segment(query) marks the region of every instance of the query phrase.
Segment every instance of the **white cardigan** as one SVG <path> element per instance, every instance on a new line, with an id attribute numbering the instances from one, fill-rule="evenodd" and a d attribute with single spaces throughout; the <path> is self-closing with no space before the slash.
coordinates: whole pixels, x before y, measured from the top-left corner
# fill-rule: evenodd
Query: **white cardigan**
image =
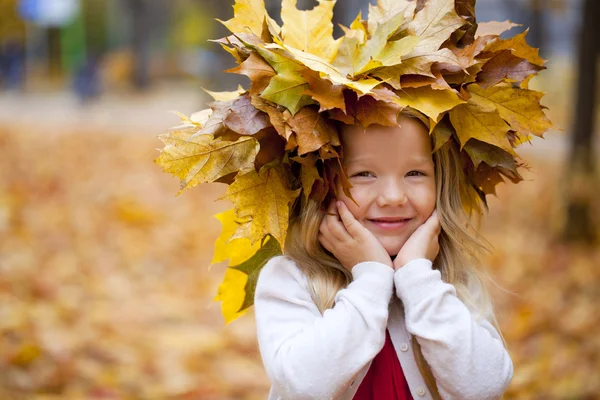
<path id="1" fill-rule="evenodd" d="M 372 360 L 383 347 L 387 327 L 414 399 L 432 399 L 431 395 L 417 366 L 412 350 L 411 337 L 415 335 L 435 378 L 442 399 L 480 400 L 501 398 L 513 376 L 513 364 L 495 328 L 484 318 L 477 322 L 475 311 L 470 310 L 457 297 L 455 287 L 442 281 L 440 271 L 432 269 L 432 263 L 425 259 L 414 260 L 396 271 L 386 265 L 376 262 L 362 262 L 352 269 L 353 280 L 348 287 L 339 291 L 335 298 L 335 306 L 321 315 L 311 298 L 306 277 L 293 260 L 283 256 L 272 258 L 263 268 L 257 282 L 255 297 L 255 313 L 259 348 L 266 372 L 272 384 L 268 400 L 285 399 L 352 399 L 369 368 Z"/>

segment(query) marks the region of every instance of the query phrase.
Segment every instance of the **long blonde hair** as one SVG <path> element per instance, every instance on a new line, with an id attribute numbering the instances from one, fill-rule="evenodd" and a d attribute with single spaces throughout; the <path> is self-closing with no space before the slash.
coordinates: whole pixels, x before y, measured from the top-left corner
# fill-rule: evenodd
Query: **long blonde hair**
<path id="1" fill-rule="evenodd" d="M 472 310 L 477 309 L 480 316 L 487 315 L 491 322 L 500 334 L 506 348 L 506 343 L 500 331 L 489 294 L 483 282 L 484 278 L 491 279 L 483 268 L 478 268 L 480 254 L 490 252 L 490 245 L 478 232 L 474 224 L 478 223 L 483 211 L 483 207 L 474 189 L 469 185 L 463 172 L 458 144 L 451 139 L 443 145 L 432 155 L 435 166 L 436 194 L 436 205 L 442 229 L 439 239 L 440 251 L 433 264 L 433 268 L 439 270 L 444 281 L 453 285 L 456 289 L 458 297 Z M 285 255 L 294 260 L 307 277 L 312 298 L 321 313 L 334 306 L 336 293 L 347 286 L 352 280 L 351 272 L 342 266 L 337 259 L 324 249 L 318 241 L 319 228 L 325 214 L 317 202 L 302 198 L 294 208 L 285 247 Z M 435 381 L 430 368 L 423 356 L 419 343 L 414 335 L 412 340 L 415 357 L 420 371 L 426 382 L 434 398 L 440 398 Z M 480 304 L 476 304 L 469 286 L 474 284 L 482 295 Z M 402 113 L 406 116 L 416 117 L 413 113 Z"/>

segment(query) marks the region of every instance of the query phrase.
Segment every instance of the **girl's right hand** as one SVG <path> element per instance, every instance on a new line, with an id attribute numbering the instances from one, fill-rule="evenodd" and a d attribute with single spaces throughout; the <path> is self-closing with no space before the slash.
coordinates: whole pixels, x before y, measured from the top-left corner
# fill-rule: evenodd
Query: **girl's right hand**
<path id="1" fill-rule="evenodd" d="M 370 261 L 376 261 L 387 265 L 393 268 L 393 264 L 390 256 L 376 237 L 358 221 L 354 217 L 346 206 L 342 201 L 332 201 L 328 209 L 328 213 L 324 218 L 320 226 L 319 241 L 323 247 L 333 254 L 344 267 L 351 271 L 354 266 L 361 262 Z"/>

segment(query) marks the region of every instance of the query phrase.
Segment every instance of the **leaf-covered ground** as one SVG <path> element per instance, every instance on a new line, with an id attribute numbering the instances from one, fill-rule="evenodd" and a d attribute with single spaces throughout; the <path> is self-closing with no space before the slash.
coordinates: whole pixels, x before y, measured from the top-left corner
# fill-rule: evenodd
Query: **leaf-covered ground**
<path id="1" fill-rule="evenodd" d="M 178 182 L 152 163 L 160 143 L 155 137 L 87 131 L 75 133 L 37 129 L 5 129 L 0 129 L 0 399 L 265 399 L 269 386 L 256 347 L 252 312 L 224 327 L 218 304 L 212 302 L 225 266 L 208 267 L 221 225 L 211 216 L 228 208 L 228 203 L 213 201 L 224 193 L 225 185 L 202 186 L 177 197 Z M 600 250 L 568 247 L 551 238 L 561 225 L 560 164 L 527 158 L 533 169 L 519 185 L 499 185 L 498 198 L 490 201 L 491 212 L 484 228 L 497 253 L 488 260 L 495 281 L 514 295 L 495 288 L 499 319 L 515 365 L 515 376 L 505 398 L 528 399 L 593 399 L 600 391 L 600 317 L 596 309 L 600 301 Z"/>

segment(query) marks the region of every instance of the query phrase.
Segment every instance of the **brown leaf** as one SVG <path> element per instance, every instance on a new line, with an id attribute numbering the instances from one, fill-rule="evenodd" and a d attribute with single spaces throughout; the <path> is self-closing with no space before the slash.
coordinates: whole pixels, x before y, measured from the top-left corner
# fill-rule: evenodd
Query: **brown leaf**
<path id="1" fill-rule="evenodd" d="M 345 111 L 344 95 L 343 94 L 344 85 L 336 85 L 326 79 L 321 78 L 317 72 L 307 69 L 301 72 L 308 83 L 309 87 L 310 88 L 303 93 L 309 95 L 320 104 L 319 112 L 335 108 L 338 108 Z"/>
<path id="2" fill-rule="evenodd" d="M 250 95 L 260 94 L 268 86 L 271 79 L 276 74 L 273 68 L 261 57 L 256 52 L 251 52 L 249 57 L 239 65 L 237 67 L 224 71 L 226 72 L 239 74 L 248 76 L 251 81 Z"/>
<path id="3" fill-rule="evenodd" d="M 440 149 L 445 143 L 447 143 L 455 132 L 454 129 L 450 123 L 448 116 L 446 116 L 438 123 L 437 123 L 432 132 L 434 143 L 434 147 L 431 153 L 434 153 Z"/>
<path id="4" fill-rule="evenodd" d="M 249 96 L 245 95 L 235 100 L 231 106 L 230 111 L 223 121 L 226 126 L 233 131 L 242 135 L 253 135 L 266 128 L 271 126 L 269 119 L 267 114 L 259 110 L 252 105 Z"/>
<path id="5" fill-rule="evenodd" d="M 475 6 L 475 0 L 455 0 L 455 9 L 458 15 L 464 19 L 466 23 L 452 34 L 451 41 L 457 44 L 458 47 L 463 47 L 472 43 L 475 37 L 478 26 L 476 21 Z"/>
<path id="6" fill-rule="evenodd" d="M 505 151 L 498 147 L 472 138 L 468 140 L 464 147 L 464 149 L 472 160 L 475 167 L 477 169 L 480 163 L 483 162 L 492 167 L 499 167 L 516 172 L 517 164 L 513 156 Z"/>
<path id="7" fill-rule="evenodd" d="M 296 135 L 296 139 L 298 143 L 298 154 L 300 155 L 317 150 L 322 146 L 330 142 L 334 145 L 339 145 L 339 139 L 337 131 L 331 123 L 325 119 L 323 115 L 319 113 L 317 108 L 312 106 L 306 106 L 292 117 L 286 121 L 292 128 Z"/>
<path id="8" fill-rule="evenodd" d="M 351 103 L 350 113 L 353 113 L 357 121 L 365 128 L 373 124 L 377 124 L 385 126 L 397 126 L 397 117 L 402 107 L 397 104 L 380 101 L 369 95 L 366 95 L 359 98 L 357 101 L 347 102 L 347 108 Z"/>
<path id="9" fill-rule="evenodd" d="M 302 157 L 298 156 L 291 159 L 301 164 L 301 174 L 300 176 L 304 194 L 306 199 L 312 196 L 313 186 L 316 180 L 323 181 L 323 179 L 320 175 L 318 169 L 316 165 L 318 158 L 315 154 L 311 152 Z"/>
<path id="10" fill-rule="evenodd" d="M 338 183 L 340 184 L 345 195 L 349 198 L 356 203 L 349 189 L 352 187 L 343 168 L 340 157 L 328 159 L 325 162 L 324 174 L 329 186 L 332 190 L 335 198 L 339 198 Z"/>
<path id="11" fill-rule="evenodd" d="M 328 115 L 329 119 L 337 120 L 349 125 L 354 124 L 356 121 L 354 117 L 354 115 L 349 115 L 345 112 L 341 110 L 336 108 L 337 109 L 328 110 Z"/>
<path id="12" fill-rule="evenodd" d="M 265 165 L 275 160 L 278 160 L 283 158 L 285 151 L 286 140 L 278 134 L 278 133 L 274 128 L 270 127 L 261 131 L 254 136 L 259 143 L 260 149 L 255 160 L 255 166 L 256 170 L 260 170 Z"/>
<path id="13" fill-rule="evenodd" d="M 289 136 L 291 133 L 289 127 L 286 123 L 282 112 L 278 107 L 278 106 L 263 99 L 257 96 L 253 96 L 251 99 L 251 102 L 254 107 L 268 114 L 270 122 L 276 130 L 284 139 L 289 140 Z"/>
<path id="14" fill-rule="evenodd" d="M 546 68 L 530 63 L 524 59 L 516 56 L 509 50 L 503 50 L 485 63 L 481 71 L 477 76 L 477 81 L 481 87 L 485 89 L 498 83 L 504 79 L 508 79 L 519 82 L 527 78 L 530 75 L 535 74 Z"/>

